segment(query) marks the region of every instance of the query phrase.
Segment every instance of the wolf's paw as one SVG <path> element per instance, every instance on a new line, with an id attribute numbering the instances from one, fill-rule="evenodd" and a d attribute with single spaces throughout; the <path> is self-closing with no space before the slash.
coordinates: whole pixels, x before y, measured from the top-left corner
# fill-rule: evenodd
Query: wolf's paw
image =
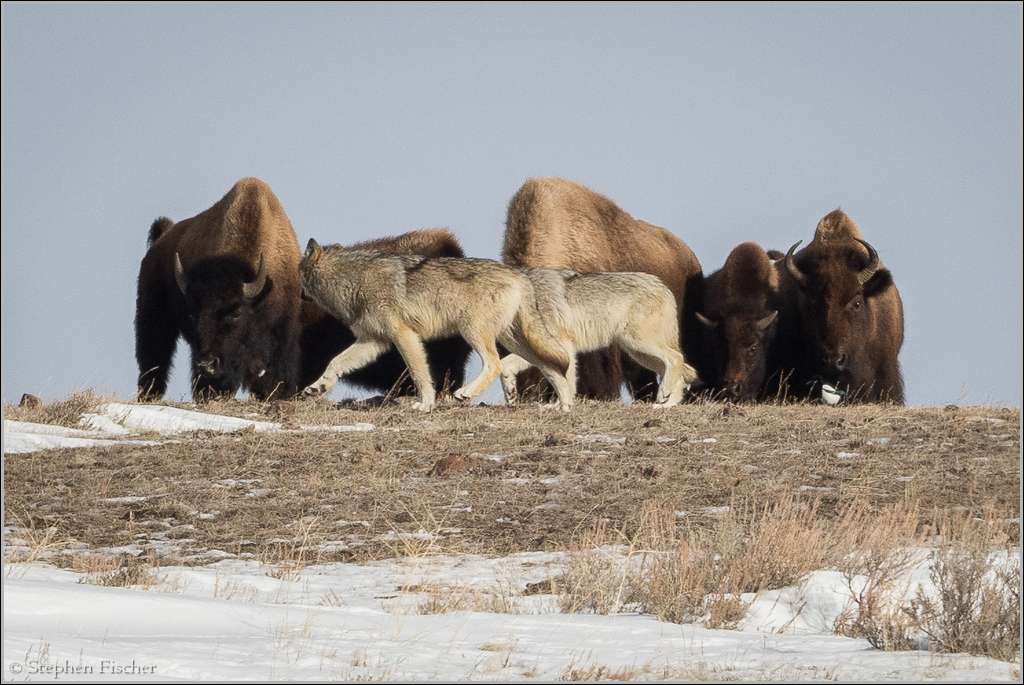
<path id="1" fill-rule="evenodd" d="M 326 384 L 321 383 L 308 386 L 301 392 L 304 397 L 317 397 L 327 392 Z"/>
<path id="2" fill-rule="evenodd" d="M 412 408 L 427 413 L 431 412 L 434 406 L 433 402 L 429 403 L 417 400 L 411 404 Z"/>
<path id="3" fill-rule="evenodd" d="M 548 410 L 559 410 L 563 412 L 569 412 L 571 409 L 571 404 L 564 405 L 560 402 L 558 400 L 546 403 L 542 403 L 539 405 L 541 409 Z"/>
<path id="4" fill-rule="evenodd" d="M 465 386 L 464 388 L 460 388 L 453 393 L 454 398 L 461 401 L 467 401 L 471 399 L 474 395 L 466 390 Z"/>

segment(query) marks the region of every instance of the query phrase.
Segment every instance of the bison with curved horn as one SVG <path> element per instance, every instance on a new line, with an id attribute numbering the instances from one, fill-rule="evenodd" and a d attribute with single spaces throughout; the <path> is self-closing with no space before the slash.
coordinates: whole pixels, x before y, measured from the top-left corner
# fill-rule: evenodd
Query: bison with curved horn
<path id="1" fill-rule="evenodd" d="M 257 398 L 290 397 L 297 393 L 299 380 L 300 294 L 298 267 L 301 256 L 296 235 L 280 203 L 267 184 L 254 177 L 240 179 L 222 199 L 200 214 L 176 223 L 165 217 L 158 218 L 150 228 L 147 252 L 141 263 L 138 280 L 135 326 L 139 400 L 159 400 L 166 392 L 172 360 L 179 338 L 184 338 L 191 348 L 193 398 L 200 400 L 232 395 L 246 388 Z"/>
<path id="2" fill-rule="evenodd" d="M 308 386 L 318 379 L 333 359 L 355 341 L 355 335 L 342 321 L 330 315 L 311 299 L 304 296 L 302 304 L 301 374 L 300 387 Z M 428 257 L 465 257 L 463 249 L 447 228 L 428 228 L 408 232 L 397 236 L 375 239 L 351 245 L 348 249 L 380 252 L 397 255 L 420 255 Z M 416 395 L 417 389 L 399 352 L 394 347 L 371 364 L 346 374 L 344 381 L 366 390 L 405 396 Z M 426 342 L 428 365 L 436 391 L 440 394 L 462 386 L 465 380 L 465 369 L 472 350 L 468 343 L 459 336 Z"/>
<path id="3" fill-rule="evenodd" d="M 703 278 L 700 264 L 692 250 L 681 240 L 666 229 L 635 219 L 606 197 L 575 182 L 559 178 L 531 178 L 526 181 L 511 199 L 508 208 L 502 258 L 505 263 L 522 268 L 541 267 L 579 272 L 644 272 L 659 277 L 674 295 L 679 310 L 680 342 L 686 361 L 701 370 L 697 357 L 700 349 L 695 339 L 695 312 L 700 301 Z M 579 355 L 577 391 L 580 397 L 619 401 L 624 381 L 635 399 L 653 400 L 658 386 L 655 374 L 641 367 L 614 347 Z M 540 387 L 541 375 L 532 370 L 519 375 L 518 388 Z"/>
<path id="4" fill-rule="evenodd" d="M 704 325 L 708 355 L 706 386 L 714 396 L 737 402 L 747 402 L 764 398 L 770 367 L 770 358 L 777 332 L 779 301 L 779 279 L 777 267 L 772 260 L 773 256 L 782 257 L 781 253 L 768 253 L 755 242 L 744 242 L 731 251 L 722 267 L 705 279 L 704 312 L 696 314 L 698 320 Z"/>
<path id="5" fill-rule="evenodd" d="M 780 379 L 794 396 L 814 396 L 821 392 L 822 384 L 828 384 L 845 392 L 848 401 L 904 403 L 904 384 L 898 357 L 904 338 L 904 319 L 902 301 L 889 270 L 884 267 L 874 247 L 864 240 L 856 223 L 839 208 L 821 218 L 811 243 L 798 252 L 799 241 L 790 248 L 783 261 L 780 283 L 783 306 L 780 316 L 785 338 L 778 347 Z"/>

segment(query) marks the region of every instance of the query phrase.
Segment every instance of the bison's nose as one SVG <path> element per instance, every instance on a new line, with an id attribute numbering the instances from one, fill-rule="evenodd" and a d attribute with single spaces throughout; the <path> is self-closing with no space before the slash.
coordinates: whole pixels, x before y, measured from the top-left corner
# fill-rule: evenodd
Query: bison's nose
<path id="1" fill-rule="evenodd" d="M 731 378 L 727 375 L 724 380 L 724 393 L 727 400 L 733 402 L 744 402 L 747 398 L 747 382 L 735 378 Z"/>
<path id="2" fill-rule="evenodd" d="M 848 364 L 848 356 L 844 353 L 835 352 L 837 353 L 827 353 L 823 358 L 823 362 L 828 370 L 834 372 L 843 372 Z"/>
<path id="3" fill-rule="evenodd" d="M 733 402 L 738 403 L 747 402 L 750 398 L 746 384 L 741 383 L 737 383 L 728 386 L 726 390 L 728 399 Z"/>
<path id="4" fill-rule="evenodd" d="M 215 376 L 218 374 L 220 367 L 220 361 L 218 357 L 214 356 L 210 356 L 199 360 L 197 363 L 197 367 L 206 375 L 211 376 Z"/>

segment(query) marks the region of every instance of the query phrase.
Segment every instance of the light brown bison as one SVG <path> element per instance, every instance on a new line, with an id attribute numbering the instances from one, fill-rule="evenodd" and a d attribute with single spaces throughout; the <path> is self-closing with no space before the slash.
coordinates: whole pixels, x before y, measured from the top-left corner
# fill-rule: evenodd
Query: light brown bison
<path id="1" fill-rule="evenodd" d="M 839 208 L 821 218 L 811 243 L 797 252 L 799 242 L 791 247 L 784 259 L 780 282 L 781 297 L 779 358 L 777 364 L 782 378 L 788 377 L 788 392 L 797 397 L 817 395 L 824 382 L 846 392 L 848 401 L 904 403 L 904 385 L 898 357 L 904 338 L 904 319 L 902 301 L 889 270 L 884 267 L 874 247 L 864 240 L 857 224 Z"/>
<path id="2" fill-rule="evenodd" d="M 704 313 L 696 316 L 704 325 L 709 357 L 706 372 L 705 385 L 716 396 L 733 401 L 752 401 L 763 397 L 769 374 L 769 359 L 777 331 L 779 284 L 778 269 L 767 252 L 754 242 L 744 242 L 731 251 L 722 267 L 705 278 Z"/>
<path id="3" fill-rule="evenodd" d="M 301 372 L 300 387 L 304 388 L 318 379 L 333 359 L 356 340 L 354 334 L 343 322 L 327 313 L 311 299 L 304 296 L 302 304 Z M 377 251 L 389 254 L 421 255 L 428 257 L 465 257 L 463 250 L 449 230 L 442 228 L 429 228 L 412 231 L 398 236 L 381 238 L 350 245 L 348 249 Z M 415 395 L 417 391 L 403 359 L 396 349 L 391 349 L 371 364 L 346 375 L 344 380 L 363 389 L 399 395 Z M 459 336 L 426 343 L 428 363 L 436 391 L 440 393 L 463 385 L 466 365 L 471 352 L 470 346 Z"/>
<path id="4" fill-rule="evenodd" d="M 699 350 L 692 335 L 703 279 L 700 264 L 690 248 L 668 230 L 633 218 L 608 198 L 572 181 L 559 178 L 532 178 L 527 180 L 511 199 L 508 208 L 502 258 L 508 264 L 519 267 L 542 267 L 580 272 L 644 272 L 659 277 L 675 296 L 680 316 L 681 346 L 688 362 L 701 370 L 695 357 Z M 616 347 L 580 355 L 578 365 L 578 394 L 583 397 L 610 400 L 620 400 L 623 381 L 636 399 L 652 400 L 658 388 L 654 374 L 624 357 Z M 518 381 L 518 387 L 525 389 L 540 382 L 540 375 L 527 370 Z"/>
<path id="5" fill-rule="evenodd" d="M 301 256 L 296 235 L 280 203 L 267 184 L 254 177 L 241 178 L 223 198 L 202 213 L 176 223 L 165 217 L 156 219 L 149 230 L 148 249 L 139 270 L 135 325 L 139 399 L 158 400 L 166 391 L 173 355 L 180 336 L 192 347 L 192 395 L 199 400 L 217 396 L 232 396 L 240 389 L 247 389 L 257 398 L 292 397 L 298 390 L 300 319 L 298 266 Z"/>

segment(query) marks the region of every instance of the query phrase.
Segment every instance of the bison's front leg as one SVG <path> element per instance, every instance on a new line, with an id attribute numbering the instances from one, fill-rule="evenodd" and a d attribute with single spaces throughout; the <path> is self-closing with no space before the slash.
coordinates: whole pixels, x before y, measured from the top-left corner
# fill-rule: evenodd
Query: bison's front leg
<path id="1" fill-rule="evenodd" d="M 369 339 L 357 339 L 354 343 L 343 351 L 332 360 L 320 378 L 308 386 L 303 391 L 303 396 L 318 396 L 329 392 L 341 377 L 350 372 L 370 364 L 390 348 L 390 344 L 382 341 Z"/>
<path id="2" fill-rule="evenodd" d="M 172 362 L 180 333 L 173 305 L 167 292 L 160 284 L 149 282 L 140 275 L 135 323 L 136 343 L 136 357 L 139 370 L 137 387 L 139 401 L 155 401 L 161 399 L 166 392 Z"/>

